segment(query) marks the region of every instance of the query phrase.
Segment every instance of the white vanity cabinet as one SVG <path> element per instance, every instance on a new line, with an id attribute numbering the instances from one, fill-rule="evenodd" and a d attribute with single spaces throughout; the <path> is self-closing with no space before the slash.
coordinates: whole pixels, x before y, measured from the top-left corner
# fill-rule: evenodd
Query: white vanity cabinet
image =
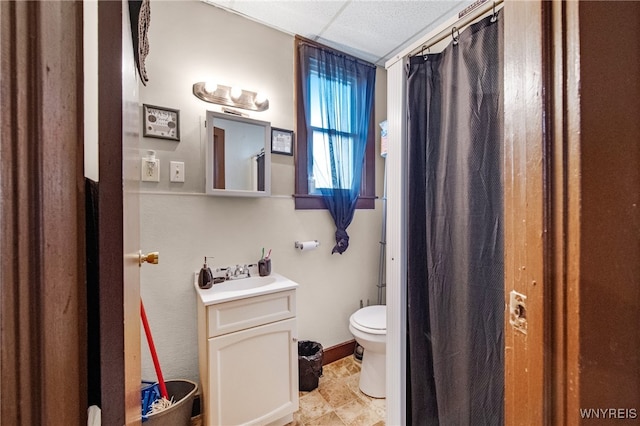
<path id="1" fill-rule="evenodd" d="M 204 424 L 208 426 L 255 425 L 284 425 L 292 420 L 292 415 L 298 408 L 298 368 L 295 287 L 264 294 L 254 295 L 250 293 L 241 298 L 209 304 L 203 295 L 207 290 L 198 290 L 200 297 L 198 301 L 198 332 L 200 377 L 202 384 L 202 396 Z"/>

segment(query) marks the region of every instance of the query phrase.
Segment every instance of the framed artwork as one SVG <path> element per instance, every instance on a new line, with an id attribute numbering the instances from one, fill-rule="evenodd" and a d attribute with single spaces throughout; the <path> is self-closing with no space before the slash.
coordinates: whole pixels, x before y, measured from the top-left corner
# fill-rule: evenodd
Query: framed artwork
<path id="1" fill-rule="evenodd" d="M 180 140 L 180 110 L 144 104 L 143 105 L 143 136 L 178 141 Z"/>
<path id="2" fill-rule="evenodd" d="M 293 155 L 294 137 L 294 131 L 282 129 L 271 127 L 271 152 L 276 154 L 280 154 L 292 156 Z"/>

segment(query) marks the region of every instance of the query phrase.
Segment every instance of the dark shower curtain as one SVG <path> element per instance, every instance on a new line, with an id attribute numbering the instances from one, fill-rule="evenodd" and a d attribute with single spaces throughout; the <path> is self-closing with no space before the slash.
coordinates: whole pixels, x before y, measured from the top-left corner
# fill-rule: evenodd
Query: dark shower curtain
<path id="1" fill-rule="evenodd" d="M 407 83 L 409 164 L 408 205 L 408 417 L 412 425 L 499 425 L 503 423 L 504 367 L 503 318 L 504 304 L 503 261 L 502 140 L 503 136 L 502 57 L 502 19 L 499 15 L 494 23 L 489 16 L 460 33 L 458 45 L 451 43 L 442 53 L 411 57 Z"/>

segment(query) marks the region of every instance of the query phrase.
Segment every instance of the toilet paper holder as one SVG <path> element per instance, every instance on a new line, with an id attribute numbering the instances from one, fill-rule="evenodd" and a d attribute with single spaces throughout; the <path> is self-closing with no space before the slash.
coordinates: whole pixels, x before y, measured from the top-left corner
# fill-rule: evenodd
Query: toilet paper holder
<path id="1" fill-rule="evenodd" d="M 301 251 L 310 250 L 317 248 L 320 244 L 318 240 L 312 240 L 310 241 L 306 241 L 298 242 L 300 241 L 295 241 L 294 245 L 296 249 L 300 249 Z"/>

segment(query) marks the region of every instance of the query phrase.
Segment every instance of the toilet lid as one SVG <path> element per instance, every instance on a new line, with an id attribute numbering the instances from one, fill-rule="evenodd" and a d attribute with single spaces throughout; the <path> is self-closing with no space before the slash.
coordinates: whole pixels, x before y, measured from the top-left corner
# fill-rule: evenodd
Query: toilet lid
<path id="1" fill-rule="evenodd" d="M 356 324 L 369 329 L 378 330 L 386 330 L 386 305 L 375 305 L 363 308 L 357 311 L 353 315 L 353 320 Z"/>

